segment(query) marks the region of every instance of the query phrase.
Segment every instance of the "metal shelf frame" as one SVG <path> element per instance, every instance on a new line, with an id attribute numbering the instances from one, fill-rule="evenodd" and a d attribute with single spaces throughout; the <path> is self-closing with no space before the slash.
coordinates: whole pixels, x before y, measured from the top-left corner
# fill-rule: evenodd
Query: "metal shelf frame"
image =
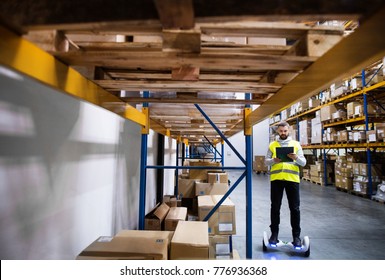
<path id="1" fill-rule="evenodd" d="M 220 136 L 222 140 L 221 145 L 221 154 L 216 148 L 214 144 L 209 141 L 210 146 L 215 152 L 221 156 L 221 170 L 242 170 L 243 172 L 222 198 L 207 215 L 204 219 L 204 221 L 208 221 L 209 219 L 237 186 L 245 179 L 246 183 L 246 259 L 252 259 L 252 162 L 253 158 L 252 143 L 252 127 L 248 118 L 251 111 L 250 105 L 245 105 L 245 114 L 244 118 L 245 128 L 245 150 L 246 158 L 243 157 L 210 118 L 198 104 L 194 104 L 198 110 L 217 132 Z M 212 166 L 185 166 L 179 165 L 179 154 L 180 144 L 184 144 L 179 138 L 177 141 L 176 153 L 177 153 L 175 166 L 158 165 L 147 165 L 147 142 L 148 132 L 142 130 L 140 181 L 139 217 L 139 229 L 144 229 L 146 186 L 146 181 L 147 169 L 175 169 L 176 183 L 174 195 L 178 194 L 178 183 L 177 185 L 178 170 L 183 169 L 214 169 L 218 170 L 218 167 Z M 245 166 L 224 166 L 224 143 L 226 143 L 242 162 Z M 183 154 L 186 150 L 187 157 L 183 156 L 182 159 L 189 158 L 188 152 L 188 148 L 183 149 Z M 244 98 L 251 100 L 251 93 L 246 93 Z M 144 103 L 142 108 L 148 108 L 148 103 Z M 144 92 L 145 97 L 149 96 L 148 92 Z"/>
<path id="2" fill-rule="evenodd" d="M 381 119 L 377 116 L 372 116 L 368 114 L 368 96 L 370 96 L 370 92 L 377 89 L 385 87 L 385 81 L 377 83 L 371 86 L 367 86 L 365 82 L 366 80 L 366 69 L 361 70 L 362 89 L 356 92 L 348 94 L 334 100 L 328 102 L 310 110 L 305 111 L 287 119 L 286 121 L 296 121 L 298 125 L 299 118 L 314 112 L 322 108 L 322 107 L 348 100 L 354 97 L 362 96 L 364 112 L 362 116 L 335 122 L 327 123 L 322 125 L 322 135 L 324 128 L 342 125 L 348 125 L 355 126 L 360 125 L 364 126 L 366 132 L 369 130 L 369 124 L 371 123 L 373 128 L 373 123 Z M 350 143 L 324 144 L 319 144 L 303 146 L 303 149 L 320 149 L 323 156 L 324 174 L 324 180 L 326 185 L 328 184 L 326 162 L 327 149 L 365 149 L 366 151 L 368 167 L 368 187 L 366 195 L 371 198 L 373 194 L 372 167 L 372 152 L 377 148 L 385 148 L 385 142 L 363 142 L 365 143 L 357 142 L 353 143 L 349 142 Z M 368 84 L 383 66 L 383 64 L 371 77 Z M 372 96 L 375 102 L 383 109 L 385 108 Z"/>

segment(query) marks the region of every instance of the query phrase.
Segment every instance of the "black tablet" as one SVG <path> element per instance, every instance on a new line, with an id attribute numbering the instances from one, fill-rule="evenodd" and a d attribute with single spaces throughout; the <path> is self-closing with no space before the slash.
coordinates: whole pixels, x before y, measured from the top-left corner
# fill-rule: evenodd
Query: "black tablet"
<path id="1" fill-rule="evenodd" d="M 293 160 L 286 155 L 294 152 L 294 147 L 276 147 L 276 152 L 277 158 L 280 158 L 282 162 L 293 162 Z"/>

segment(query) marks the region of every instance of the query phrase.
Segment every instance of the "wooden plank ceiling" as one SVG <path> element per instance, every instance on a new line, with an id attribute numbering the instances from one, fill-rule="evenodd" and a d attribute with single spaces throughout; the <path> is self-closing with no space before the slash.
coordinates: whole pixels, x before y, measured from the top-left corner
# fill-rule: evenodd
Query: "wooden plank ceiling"
<path id="1" fill-rule="evenodd" d="M 357 29 L 359 21 L 365 21 L 383 5 L 383 1 L 258 1 L 179 0 L 93 1 L 89 0 L 75 1 L 48 1 L 44 0 L 28 1 L 13 1 L 5 0 L 0 3 L 0 21 L 37 44 L 63 62 L 75 68 L 85 76 L 124 101 L 138 108 L 148 101 L 152 129 L 175 138 L 180 137 L 192 143 L 199 143 L 206 140 L 220 141 L 220 137 L 193 105 L 198 103 L 223 133 L 228 137 L 243 130 L 243 113 L 246 103 L 260 108 L 253 115 L 252 124 L 257 123 L 272 114 L 316 89 L 312 87 L 292 98 L 287 88 L 317 61 Z M 246 101 L 244 93 L 251 93 L 252 99 Z M 143 91 L 149 91 L 149 98 L 143 98 Z M 112 103 L 104 107 L 113 107 Z"/>

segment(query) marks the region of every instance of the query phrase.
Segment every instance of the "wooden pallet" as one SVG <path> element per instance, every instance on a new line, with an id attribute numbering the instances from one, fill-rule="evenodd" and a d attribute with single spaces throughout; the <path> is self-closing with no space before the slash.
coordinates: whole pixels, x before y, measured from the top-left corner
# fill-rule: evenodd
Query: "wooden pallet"
<path id="1" fill-rule="evenodd" d="M 324 186 L 325 184 L 321 182 L 310 179 L 311 178 L 302 177 L 302 180 L 304 180 L 314 184 L 317 184 L 321 186 Z"/>
<path id="2" fill-rule="evenodd" d="M 365 198 L 369 198 L 369 196 L 365 193 L 360 192 L 352 190 L 351 193 L 351 194 Z"/>
<path id="3" fill-rule="evenodd" d="M 373 197 L 372 196 L 372 200 L 382 204 L 385 204 L 385 200 Z"/>
<path id="4" fill-rule="evenodd" d="M 351 190 L 340 187 L 337 187 L 336 185 L 336 190 L 341 191 L 339 192 L 351 193 Z"/>
<path id="5" fill-rule="evenodd" d="M 353 119 L 358 118 L 363 116 L 363 114 L 355 114 L 353 115 L 347 116 L 347 119 Z"/>

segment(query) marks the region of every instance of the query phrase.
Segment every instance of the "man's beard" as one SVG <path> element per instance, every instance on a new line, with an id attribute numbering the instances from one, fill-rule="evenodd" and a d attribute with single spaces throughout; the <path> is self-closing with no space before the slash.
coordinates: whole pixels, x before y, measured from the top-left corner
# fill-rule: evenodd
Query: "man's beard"
<path id="1" fill-rule="evenodd" d="M 281 140 L 286 140 L 288 136 L 289 135 L 281 135 L 279 136 Z"/>

